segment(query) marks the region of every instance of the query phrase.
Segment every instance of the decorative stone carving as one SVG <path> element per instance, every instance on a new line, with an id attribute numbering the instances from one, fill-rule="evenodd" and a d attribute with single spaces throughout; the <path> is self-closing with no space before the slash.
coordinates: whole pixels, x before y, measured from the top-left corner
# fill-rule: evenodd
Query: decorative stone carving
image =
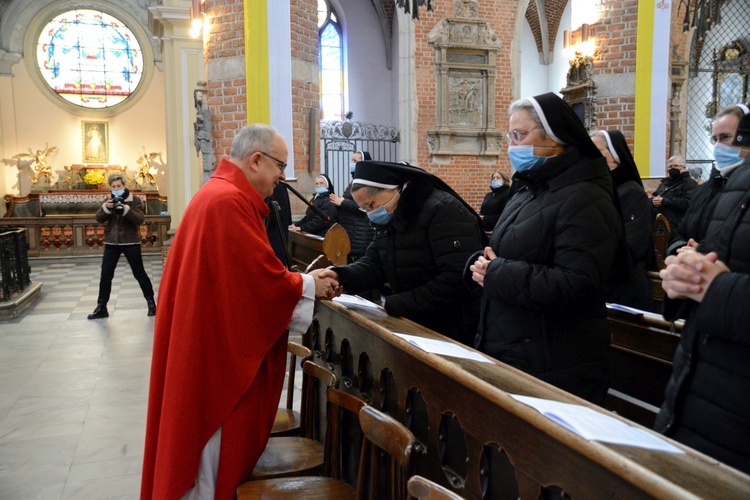
<path id="1" fill-rule="evenodd" d="M 453 4 L 453 8 L 454 16 L 460 18 L 468 18 L 475 19 L 479 17 L 478 12 L 478 0 L 454 0 Z"/>
<path id="2" fill-rule="evenodd" d="M 203 180 L 204 184 L 210 177 L 216 164 L 211 138 L 211 118 L 206 99 L 207 90 L 205 88 L 205 82 L 201 81 L 197 82 L 198 88 L 194 90 L 194 104 L 196 111 L 196 120 L 194 123 L 194 145 L 198 154 L 202 155 L 203 175 Z"/>
<path id="3" fill-rule="evenodd" d="M 567 74 L 566 83 L 566 87 L 560 90 L 564 101 L 568 103 L 579 117 L 587 130 L 593 130 L 596 123 L 593 104 L 596 91 L 596 85 L 592 77 L 593 59 L 589 56 L 583 55 L 580 51 L 576 51 L 573 59 L 569 61 L 570 67 Z"/>
<path id="4" fill-rule="evenodd" d="M 499 39 L 486 21 L 478 20 L 478 3 L 474 0 L 454 0 L 454 14 L 461 18 L 447 18 L 438 23 L 428 35 L 428 41 L 436 51 L 437 60 L 435 68 L 437 83 L 436 107 L 437 115 L 437 130 L 428 132 L 428 144 L 431 155 L 477 155 L 498 156 L 501 150 L 502 136 L 495 127 L 495 100 L 496 56 L 500 48 Z"/>

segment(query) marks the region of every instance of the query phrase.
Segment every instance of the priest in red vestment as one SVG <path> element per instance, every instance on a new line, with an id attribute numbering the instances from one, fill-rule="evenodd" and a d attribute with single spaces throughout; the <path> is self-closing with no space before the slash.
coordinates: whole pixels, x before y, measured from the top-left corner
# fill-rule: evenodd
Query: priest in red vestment
<path id="1" fill-rule="evenodd" d="M 159 291 L 160 304 L 155 325 L 141 494 L 142 499 L 218 498 L 232 500 L 237 484 L 249 476 L 266 445 L 276 413 L 284 379 L 288 330 L 305 331 L 310 322 L 315 298 L 333 297 L 338 283 L 312 273 L 305 275 L 288 271 L 274 253 L 268 241 L 264 220 L 270 211 L 264 201 L 284 177 L 288 149 L 282 137 L 269 125 L 253 125 L 243 128 L 234 139 L 228 160 L 224 158 L 210 179 L 190 201 L 171 246 Z"/>

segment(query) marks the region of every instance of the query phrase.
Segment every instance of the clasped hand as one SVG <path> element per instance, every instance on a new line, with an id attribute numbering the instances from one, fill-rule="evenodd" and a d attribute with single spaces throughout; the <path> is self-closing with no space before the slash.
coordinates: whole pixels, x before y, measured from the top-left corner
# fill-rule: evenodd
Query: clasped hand
<path id="1" fill-rule="evenodd" d="M 479 257 L 475 263 L 469 267 L 472 272 L 472 279 L 481 286 L 484 286 L 484 280 L 489 263 L 497 257 L 497 256 L 490 246 L 484 248 L 484 255 Z"/>
<path id="2" fill-rule="evenodd" d="M 683 246 L 684 250 L 676 255 L 671 255 L 665 259 L 666 268 L 659 272 L 662 282 L 662 287 L 670 299 L 690 299 L 701 302 L 707 290 L 715 277 L 719 275 L 730 271 L 724 262 L 718 260 L 718 256 L 714 251 L 704 255 L 696 250 L 690 250 Z"/>
<path id="3" fill-rule="evenodd" d="M 329 300 L 341 294 L 343 289 L 338 282 L 338 277 L 336 273 L 328 269 L 317 269 L 307 273 L 315 279 L 315 298 L 319 300 L 323 299 L 327 299 Z"/>

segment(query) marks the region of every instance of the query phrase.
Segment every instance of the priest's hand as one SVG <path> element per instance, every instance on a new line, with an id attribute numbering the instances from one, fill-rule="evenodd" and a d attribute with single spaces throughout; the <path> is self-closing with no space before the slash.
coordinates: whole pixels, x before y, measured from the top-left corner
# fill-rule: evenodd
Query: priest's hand
<path id="1" fill-rule="evenodd" d="M 325 299 L 329 300 L 338 295 L 340 295 L 342 287 L 338 284 L 336 272 L 324 269 L 316 269 L 307 274 L 312 276 L 315 280 L 316 289 L 315 294 L 316 299 L 320 300 Z"/>

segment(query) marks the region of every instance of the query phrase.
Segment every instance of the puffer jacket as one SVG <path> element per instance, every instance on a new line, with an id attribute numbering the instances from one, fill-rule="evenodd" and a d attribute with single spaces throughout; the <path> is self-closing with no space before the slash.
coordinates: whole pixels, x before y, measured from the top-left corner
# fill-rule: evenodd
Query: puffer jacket
<path id="1" fill-rule="evenodd" d="M 656 420 L 654 429 L 746 473 L 750 473 L 750 351 L 750 237 L 750 159 L 746 159 L 727 181 L 715 198 L 716 203 L 706 227 L 705 237 L 697 249 L 700 253 L 717 252 L 719 259 L 728 266 L 730 272 L 718 275 L 709 286 L 700 304 L 691 300 L 665 300 L 665 318 L 671 320 L 682 317 L 686 319 L 673 363 L 673 373 L 665 392 L 665 399 Z"/>
<path id="2" fill-rule="evenodd" d="M 343 200 L 338 208 L 338 217 L 339 223 L 347 232 L 350 239 L 351 247 L 349 262 L 353 261 L 363 256 L 367 248 L 373 239 L 374 233 L 374 229 L 369 220 L 365 212 L 362 211 L 354 200 L 351 194 L 351 182 L 343 194 Z"/>
<path id="3" fill-rule="evenodd" d="M 690 204 L 694 191 L 698 188 L 698 184 L 691 178 L 689 172 L 682 172 L 678 178 L 674 179 L 667 177 L 660 182 L 653 194 L 654 197 L 658 196 L 662 196 L 662 203 L 660 207 L 653 207 L 653 213 L 654 218 L 658 213 L 662 213 L 668 220 L 672 234 L 671 241 L 678 239 L 678 227 Z"/>
<path id="4" fill-rule="evenodd" d="M 502 212 L 507 202 L 509 196 L 510 190 L 507 186 L 500 186 L 502 187 L 492 189 L 484 198 L 481 205 L 480 212 L 482 219 L 483 229 L 486 231 L 492 231 Z"/>
<path id="5" fill-rule="evenodd" d="M 653 310 L 653 292 L 647 276 L 647 264 L 652 260 L 653 248 L 651 237 L 651 229 L 652 223 L 650 202 L 642 186 L 631 180 L 622 183 L 617 186 L 617 192 L 622 212 L 622 218 L 629 252 L 633 265 L 633 273 L 629 282 L 616 284 L 612 287 L 608 295 L 608 301 L 648 311 Z"/>
<path id="6" fill-rule="evenodd" d="M 296 225 L 303 231 L 324 237 L 328 230 L 338 219 L 338 213 L 336 207 L 330 201 L 329 196 L 331 191 L 327 191 L 323 194 L 315 194 L 311 200 L 312 204 L 321 210 L 329 217 L 328 222 L 320 216 L 310 207 L 307 208 L 305 216 Z"/>
<path id="7" fill-rule="evenodd" d="M 718 170 L 713 169 L 708 180 L 699 186 L 693 194 L 691 200 L 690 204 L 678 228 L 678 237 L 671 243 L 667 253 L 672 254 L 676 253 L 677 249 L 687 244 L 688 240 L 691 238 L 698 242 L 703 241 L 708 221 L 710 220 L 716 201 L 716 195 L 721 192 L 727 179 L 720 174 Z"/>
<path id="8" fill-rule="evenodd" d="M 565 390 L 596 403 L 602 402 L 607 389 L 609 334 L 605 303 L 608 282 L 611 276 L 616 253 L 626 251 L 620 216 L 612 200 L 612 182 L 604 158 L 588 159 L 570 145 L 566 151 L 524 174 L 515 173 L 511 197 L 493 232 L 490 244 L 497 256 L 488 266 L 484 281 L 481 315 L 475 348 Z"/>
<path id="9" fill-rule="evenodd" d="M 140 198 L 134 197 L 130 191 L 126 190 L 123 197 L 124 212 L 121 216 L 110 210 L 103 203 L 98 209 L 95 216 L 96 221 L 100 223 L 106 223 L 104 235 L 104 243 L 111 245 L 121 245 L 140 244 L 141 240 L 139 231 L 139 227 L 145 220 L 143 204 Z"/>
<path id="10" fill-rule="evenodd" d="M 346 293 L 359 293 L 388 285 L 389 289 L 385 294 L 385 309 L 391 315 L 404 317 L 470 346 L 476 329 L 479 306 L 479 294 L 470 292 L 461 279 L 466 258 L 482 248 L 483 240 L 478 218 L 451 194 L 433 187 L 429 180 L 418 178 L 410 181 L 403 191 L 391 222 L 384 226 L 376 226 L 375 236 L 364 256 L 352 264 L 334 268 Z"/>

